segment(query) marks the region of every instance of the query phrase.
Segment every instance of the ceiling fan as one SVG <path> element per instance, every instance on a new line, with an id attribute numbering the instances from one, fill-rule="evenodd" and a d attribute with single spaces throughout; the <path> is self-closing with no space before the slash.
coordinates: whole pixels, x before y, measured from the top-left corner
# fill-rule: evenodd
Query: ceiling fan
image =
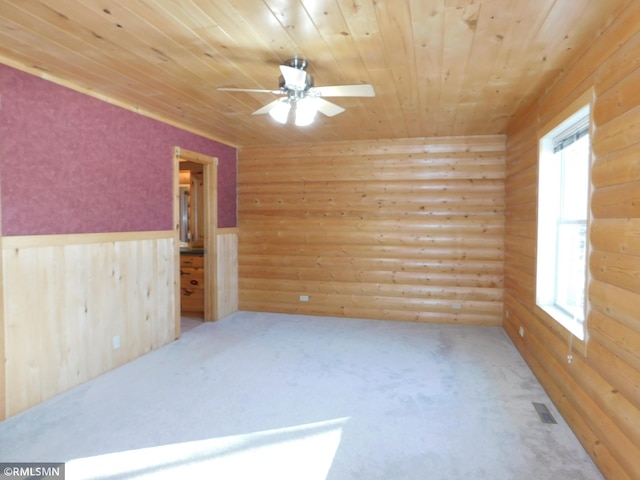
<path id="1" fill-rule="evenodd" d="M 253 112 L 253 115 L 269 113 L 271 117 L 280 123 L 285 125 L 294 106 L 295 113 L 295 125 L 300 126 L 306 126 L 312 123 L 317 112 L 331 117 L 341 113 L 346 110 L 338 105 L 323 99 L 323 97 L 372 97 L 376 95 L 372 85 L 364 84 L 326 86 L 315 87 L 313 83 L 313 77 L 305 71 L 307 64 L 307 60 L 298 57 L 287 60 L 280 68 L 281 74 L 279 80 L 280 89 L 276 90 L 229 88 L 217 88 L 221 91 L 263 93 L 269 93 L 283 96 Z"/>

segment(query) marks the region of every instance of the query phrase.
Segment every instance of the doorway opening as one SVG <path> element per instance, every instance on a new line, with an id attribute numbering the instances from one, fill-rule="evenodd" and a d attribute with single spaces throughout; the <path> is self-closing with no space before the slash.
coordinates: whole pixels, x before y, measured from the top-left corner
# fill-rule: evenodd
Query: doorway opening
<path id="1" fill-rule="evenodd" d="M 196 322 L 217 320 L 217 277 L 216 273 L 217 257 L 217 158 L 175 147 L 174 148 L 174 167 L 173 184 L 174 192 L 173 211 L 175 256 L 174 263 L 176 283 L 175 314 L 175 337 L 178 338 L 183 330 L 181 321 L 184 315 L 184 329 L 192 329 Z"/>

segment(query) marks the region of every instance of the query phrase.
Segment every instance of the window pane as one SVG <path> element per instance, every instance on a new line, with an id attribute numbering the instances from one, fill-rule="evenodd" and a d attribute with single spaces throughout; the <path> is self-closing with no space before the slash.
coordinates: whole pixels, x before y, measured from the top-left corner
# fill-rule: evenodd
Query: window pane
<path id="1" fill-rule="evenodd" d="M 589 185 L 588 170 L 589 148 L 589 135 L 583 137 L 558 153 L 561 157 L 563 164 L 563 195 L 561 217 L 566 220 L 586 220 L 588 211 L 588 189 Z"/>
<path id="2" fill-rule="evenodd" d="M 585 282 L 586 223 L 560 223 L 558 227 L 558 238 L 557 245 L 558 251 L 556 275 L 556 289 L 555 302 L 558 307 L 566 311 L 579 321 L 583 321 L 583 314 Z"/>

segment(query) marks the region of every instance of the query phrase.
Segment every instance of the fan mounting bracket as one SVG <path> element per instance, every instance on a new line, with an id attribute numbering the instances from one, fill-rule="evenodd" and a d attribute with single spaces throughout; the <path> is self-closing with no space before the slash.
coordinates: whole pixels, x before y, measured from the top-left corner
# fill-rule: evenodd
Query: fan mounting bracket
<path id="1" fill-rule="evenodd" d="M 301 70 L 305 70 L 308 64 L 307 60 L 305 58 L 296 56 L 285 61 L 284 65 Z"/>

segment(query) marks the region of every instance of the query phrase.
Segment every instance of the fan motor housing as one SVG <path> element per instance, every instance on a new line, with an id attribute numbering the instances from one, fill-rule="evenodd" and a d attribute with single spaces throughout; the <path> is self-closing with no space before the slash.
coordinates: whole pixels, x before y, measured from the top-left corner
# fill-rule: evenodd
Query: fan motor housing
<path id="1" fill-rule="evenodd" d="M 305 71 L 308 64 L 307 60 L 301 57 L 296 56 L 285 61 L 284 65 L 294 68 L 301 71 L 304 71 L 305 75 L 305 87 L 300 89 L 288 87 L 287 88 L 284 76 L 280 75 L 279 80 L 279 85 L 280 89 L 289 93 L 290 94 L 293 92 L 305 92 L 314 86 L 313 79 L 312 75 Z"/>
<path id="2" fill-rule="evenodd" d="M 313 78 L 309 73 L 305 72 L 306 76 L 305 81 L 305 87 L 300 91 L 306 91 L 314 86 L 313 82 Z M 280 74 L 279 81 L 279 85 L 280 89 L 287 91 L 292 90 L 290 87 L 286 87 L 286 83 L 284 77 Z"/>

